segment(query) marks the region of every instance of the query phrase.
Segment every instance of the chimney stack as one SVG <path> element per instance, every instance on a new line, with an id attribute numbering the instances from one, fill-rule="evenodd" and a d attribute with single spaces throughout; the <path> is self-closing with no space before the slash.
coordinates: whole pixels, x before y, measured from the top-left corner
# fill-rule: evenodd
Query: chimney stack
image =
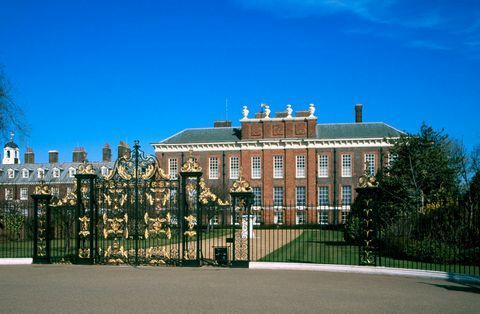
<path id="1" fill-rule="evenodd" d="M 355 122 L 358 123 L 362 123 L 362 111 L 363 105 L 361 104 L 356 104 L 355 107 Z"/>
<path id="2" fill-rule="evenodd" d="M 120 157 L 124 156 L 128 158 L 130 155 L 130 150 L 129 145 L 122 141 L 121 140 L 118 146 L 118 158 L 122 158 Z"/>
<path id="3" fill-rule="evenodd" d="M 214 121 L 214 128 L 231 127 L 232 125 L 232 121 L 230 120 L 216 120 L 218 121 Z"/>
<path id="4" fill-rule="evenodd" d="M 32 149 L 33 148 L 28 147 L 24 155 L 24 160 L 25 164 L 33 164 L 35 163 L 34 158 L 34 153 Z"/>
<path id="5" fill-rule="evenodd" d="M 48 152 L 49 156 L 49 163 L 53 164 L 54 163 L 58 163 L 58 153 L 59 155 L 58 151 L 54 150 L 51 150 Z"/>
<path id="6" fill-rule="evenodd" d="M 72 161 L 75 162 L 81 163 L 85 161 L 86 161 L 87 155 L 84 148 L 82 147 L 76 147 L 73 152 L 73 157 Z"/>
<path id="7" fill-rule="evenodd" d="M 102 150 L 102 161 L 105 162 L 109 162 L 111 161 L 112 153 L 111 149 L 108 143 L 106 144 L 105 144 Z"/>

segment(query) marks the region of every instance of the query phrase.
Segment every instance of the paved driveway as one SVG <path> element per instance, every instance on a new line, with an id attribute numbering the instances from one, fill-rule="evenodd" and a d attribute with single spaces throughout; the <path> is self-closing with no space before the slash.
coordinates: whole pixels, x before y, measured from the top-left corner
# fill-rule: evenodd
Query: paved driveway
<path id="1" fill-rule="evenodd" d="M 296 312 L 303 313 L 357 312 L 361 313 L 382 312 L 478 313 L 480 309 L 480 289 L 466 285 L 446 281 L 390 276 L 299 271 L 198 268 L 173 268 L 53 265 L 27 265 L 23 266 L 0 266 L 0 313 L 89 313 L 100 312 L 135 313 L 139 312 L 152 313 L 288 313 Z"/>

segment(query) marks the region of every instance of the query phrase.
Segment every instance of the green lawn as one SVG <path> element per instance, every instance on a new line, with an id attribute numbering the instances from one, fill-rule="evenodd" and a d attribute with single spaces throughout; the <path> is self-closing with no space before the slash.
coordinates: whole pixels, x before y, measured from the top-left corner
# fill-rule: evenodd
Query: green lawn
<path id="1" fill-rule="evenodd" d="M 343 239 L 343 232 L 331 230 L 315 230 L 305 230 L 299 237 L 278 249 L 258 260 L 260 261 L 283 262 L 297 262 L 308 263 L 331 264 L 359 265 L 359 251 L 357 246 L 347 245 Z M 401 268 L 418 269 L 452 272 L 474 275 L 480 275 L 480 266 L 428 263 L 409 260 L 404 260 L 383 256 L 377 256 L 377 266 Z"/>

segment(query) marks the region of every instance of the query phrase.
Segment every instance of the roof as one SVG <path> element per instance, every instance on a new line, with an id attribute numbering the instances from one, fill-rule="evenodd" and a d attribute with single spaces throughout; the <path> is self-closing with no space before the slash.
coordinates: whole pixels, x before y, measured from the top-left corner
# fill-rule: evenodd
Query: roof
<path id="1" fill-rule="evenodd" d="M 375 122 L 373 123 L 347 123 L 325 124 L 317 124 L 317 139 L 344 139 L 367 138 L 378 138 L 399 137 L 404 133 L 383 122 Z"/>
<path id="2" fill-rule="evenodd" d="M 161 144 L 172 144 L 195 143 L 225 142 L 234 142 L 240 140 L 241 133 L 240 128 L 232 127 L 227 127 L 223 128 L 212 128 L 190 129 L 186 129 L 162 141 Z"/>
<path id="3" fill-rule="evenodd" d="M 375 138 L 398 137 L 404 133 L 391 126 L 382 122 L 376 122 L 372 123 L 346 123 L 324 124 L 317 124 L 317 139 L 344 139 L 367 138 Z M 236 142 L 241 140 L 241 127 L 229 127 L 227 128 L 212 128 L 186 129 L 160 142 L 159 144 L 180 144 L 203 143 Z"/>
<path id="4" fill-rule="evenodd" d="M 18 148 L 18 145 L 12 141 L 7 142 L 4 146 L 4 148 L 8 147 L 12 148 L 16 149 L 14 148 Z"/>

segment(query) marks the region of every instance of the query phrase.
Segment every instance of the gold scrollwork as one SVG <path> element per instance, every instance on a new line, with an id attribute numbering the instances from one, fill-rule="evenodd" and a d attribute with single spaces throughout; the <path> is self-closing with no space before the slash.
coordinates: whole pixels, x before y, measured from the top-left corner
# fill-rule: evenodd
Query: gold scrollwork
<path id="1" fill-rule="evenodd" d="M 147 248 L 145 256 L 148 261 L 149 259 L 148 263 L 151 265 L 155 265 L 166 264 L 167 261 L 170 260 L 170 252 L 167 251 L 165 247 L 151 247 Z"/>
<path id="2" fill-rule="evenodd" d="M 79 258 L 90 258 L 90 249 L 88 248 L 79 248 L 79 255 L 78 253 Z"/>
<path id="3" fill-rule="evenodd" d="M 34 194 L 47 195 L 51 194 L 49 186 L 44 183 L 46 182 L 41 182 L 40 184 L 35 187 Z"/>
<path id="4" fill-rule="evenodd" d="M 242 169 L 240 169 L 239 172 L 239 178 L 234 182 L 232 187 L 230 190 L 230 192 L 251 192 L 252 189 L 249 182 L 245 180 L 242 174 Z"/>
<path id="5" fill-rule="evenodd" d="M 89 164 L 85 161 L 77 167 L 77 169 L 76 173 L 79 174 L 96 174 L 96 173 L 95 169 L 94 169 L 92 164 Z"/>
<path id="6" fill-rule="evenodd" d="M 193 237 L 196 235 L 196 231 L 193 230 L 196 223 L 196 217 L 192 216 L 194 215 L 190 215 L 186 217 L 183 218 L 189 223 L 187 224 L 188 230 L 184 232 L 184 236 L 185 235 L 189 237 Z"/>
<path id="7" fill-rule="evenodd" d="M 199 200 L 201 204 L 206 205 L 210 203 L 211 202 L 216 202 L 220 205 L 229 205 L 229 201 L 223 201 L 216 195 L 206 186 L 205 180 L 201 178 L 199 183 L 200 189 L 200 191 Z"/>
<path id="8" fill-rule="evenodd" d="M 113 244 L 113 245 L 108 247 L 104 254 L 104 256 L 108 264 L 123 264 L 128 257 L 128 251 L 124 249 L 124 247 L 119 245 L 120 244 L 117 238 L 115 238 Z"/>
<path id="9" fill-rule="evenodd" d="M 144 234 L 145 235 L 145 239 L 148 239 L 151 235 L 156 236 L 163 234 L 165 234 L 167 238 L 167 239 L 171 239 L 171 231 L 169 225 L 171 220 L 171 216 L 168 212 L 165 218 L 150 218 L 147 212 L 146 214 L 145 212 L 144 219 L 146 226 Z M 166 227 L 162 229 L 163 225 L 166 225 Z"/>
<path id="10" fill-rule="evenodd" d="M 84 217 L 79 217 L 80 223 L 80 228 L 79 235 L 83 237 L 86 237 L 90 235 L 89 226 L 90 218 L 86 217 L 88 216 L 82 216 Z"/>
<path id="11" fill-rule="evenodd" d="M 201 172 L 202 170 L 201 166 L 199 164 L 193 156 L 193 151 L 190 151 L 190 155 L 187 160 L 182 166 L 181 171 L 184 172 Z"/>
<path id="12" fill-rule="evenodd" d="M 128 230 L 127 226 L 128 218 L 128 214 L 124 214 L 123 218 L 108 218 L 106 213 L 104 213 L 103 216 L 104 229 L 103 230 L 104 238 L 108 238 L 112 233 L 115 237 L 124 235 L 123 236 L 124 238 L 128 238 Z"/>

